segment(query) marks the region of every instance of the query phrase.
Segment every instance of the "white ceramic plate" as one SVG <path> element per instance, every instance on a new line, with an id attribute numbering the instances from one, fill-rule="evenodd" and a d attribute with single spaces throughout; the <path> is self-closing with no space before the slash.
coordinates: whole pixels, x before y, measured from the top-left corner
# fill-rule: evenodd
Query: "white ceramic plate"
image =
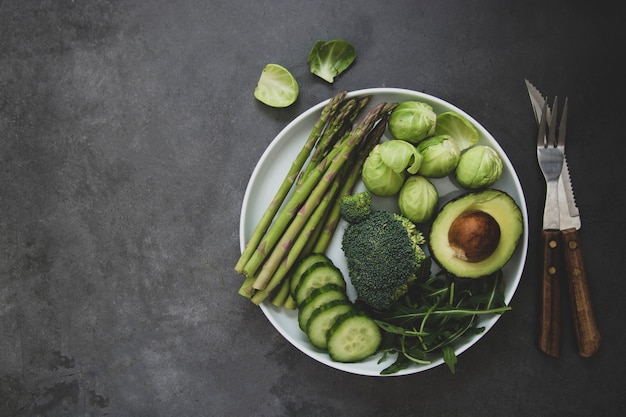
<path id="1" fill-rule="evenodd" d="M 242 252 L 246 243 L 289 169 L 292 162 L 302 147 L 327 101 L 324 101 L 303 113 L 283 129 L 268 147 L 260 159 L 251 177 L 243 201 L 240 222 L 240 244 Z M 431 105 L 437 114 L 447 111 L 454 111 L 462 115 L 472 122 L 480 134 L 479 143 L 488 144 L 498 151 L 503 161 L 504 167 L 502 177 L 493 187 L 505 191 L 515 199 L 522 211 L 524 222 L 524 232 L 516 252 L 503 269 L 505 285 L 505 302 L 509 303 L 515 292 L 522 274 L 527 251 L 528 234 L 528 217 L 522 188 L 511 162 L 493 136 L 468 114 L 453 105 L 433 96 L 410 90 L 390 88 L 375 88 L 350 92 L 347 97 L 373 95 L 369 105 L 362 114 L 380 102 L 399 102 L 407 100 L 416 100 L 425 102 Z M 297 325 L 297 312 L 275 307 L 267 300 L 260 306 L 263 312 L 271 323 L 290 343 L 310 357 L 333 368 L 360 375 L 379 376 L 381 371 L 393 362 L 393 356 L 378 364 L 381 355 L 376 355 L 362 362 L 346 364 L 332 361 L 326 353 L 313 347 Z M 327 253 L 333 261 L 342 271 L 349 282 L 347 268 L 340 243 L 345 223 L 341 223 L 330 245 Z M 459 355 L 473 345 L 491 329 L 500 316 L 482 316 L 477 324 L 486 328 L 484 333 L 465 338 L 455 346 L 455 353 Z M 443 204 L 460 192 L 448 178 L 433 180 L 437 187 Z M 427 370 L 443 363 L 442 357 L 434 357 L 429 365 L 414 365 L 391 376 L 411 374 Z M 396 208 L 394 198 L 374 199 L 374 204 L 381 208 L 392 209 Z M 356 294 L 348 281 L 348 294 L 353 300 Z M 363 184 L 358 184 L 356 191 L 364 189 Z"/>

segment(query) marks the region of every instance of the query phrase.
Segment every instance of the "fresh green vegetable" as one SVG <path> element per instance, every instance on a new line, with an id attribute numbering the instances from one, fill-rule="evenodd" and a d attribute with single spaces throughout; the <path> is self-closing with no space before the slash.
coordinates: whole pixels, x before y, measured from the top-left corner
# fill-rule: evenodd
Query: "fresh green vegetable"
<path id="1" fill-rule="evenodd" d="M 434 134 L 437 116 L 432 107 L 427 103 L 416 101 L 404 101 L 397 106 L 391 114 L 388 127 L 391 134 L 397 139 L 406 141 L 415 144 Z"/>
<path id="2" fill-rule="evenodd" d="M 282 306 L 289 309 L 297 308 L 296 302 L 290 293 L 290 279 L 283 279 L 289 275 L 296 259 L 312 253 L 324 253 L 329 245 L 338 225 L 340 217 L 340 197 L 351 193 L 354 185 L 360 177 L 361 169 L 366 156 L 379 141 L 384 132 L 389 112 L 394 108 L 395 104 L 388 104 L 383 107 L 379 121 L 369 132 L 358 147 L 358 153 L 350 157 L 348 165 L 342 170 L 342 174 L 330 186 L 321 202 L 316 208 L 294 242 L 264 289 L 256 291 L 251 300 L 257 304 L 263 301 L 267 296 L 277 285 L 281 285 L 271 302 L 278 307 Z M 370 96 L 358 97 L 351 114 L 347 114 L 345 122 L 351 127 L 344 127 L 347 135 L 357 116 L 369 101 Z M 317 153 L 321 144 L 328 147 L 332 145 L 326 139 L 326 129 L 313 153 Z M 252 278 L 247 278 L 242 287 L 246 295 L 245 289 L 251 287 Z M 299 176 L 307 176 L 310 171 L 307 165 Z M 329 122 L 327 129 L 333 127 L 335 122 Z M 346 112 L 341 110 L 335 119 Z"/>
<path id="3" fill-rule="evenodd" d="M 389 112 L 395 106 L 391 104 L 386 106 L 381 115 L 379 122 L 367 135 L 362 146 L 358 146 L 358 153 L 354 155 L 348 171 L 345 175 L 342 186 L 338 191 L 331 205 L 325 214 L 323 221 L 319 223 L 313 234 L 309 237 L 305 253 L 310 253 L 314 252 L 321 253 L 325 252 L 329 245 L 338 225 L 340 218 L 340 197 L 351 194 L 354 186 L 360 178 L 363 164 L 366 157 L 372 149 L 380 140 L 384 132 Z M 357 104 L 351 115 L 346 121 L 347 124 L 346 129 L 355 121 L 356 117 L 369 101 L 370 96 L 358 98 Z"/>
<path id="4" fill-rule="evenodd" d="M 358 310 L 354 310 L 339 317 L 338 317 L 327 333 L 327 348 L 331 359 L 340 362 L 358 362 L 370 356 L 376 352 L 382 340 L 382 335 L 380 330 L 374 321 L 368 316 Z"/>
<path id="5" fill-rule="evenodd" d="M 340 201 L 340 215 L 350 223 L 357 223 L 366 219 L 371 215 L 372 209 L 372 195 L 367 192 L 363 192 L 355 194 L 343 196 Z"/>
<path id="6" fill-rule="evenodd" d="M 367 158 L 363 166 L 362 179 L 367 189 L 373 194 L 380 196 L 388 196 L 398 193 L 404 182 L 406 174 L 415 174 L 418 170 L 421 164 L 423 157 L 412 144 L 402 140 L 390 140 L 376 145 Z"/>
<path id="7" fill-rule="evenodd" d="M 417 173 L 421 164 L 423 157 L 412 144 L 401 140 L 391 140 L 381 143 L 378 147 L 382 161 L 388 168 L 396 172 L 402 172 L 406 171 L 411 174 Z"/>
<path id="8" fill-rule="evenodd" d="M 308 322 L 313 312 L 323 305 L 336 300 L 348 300 L 346 292 L 344 288 L 335 284 L 329 283 L 315 289 L 311 293 L 298 307 L 298 323 L 301 330 L 306 332 L 308 327 Z"/>
<path id="9" fill-rule="evenodd" d="M 446 203 L 437 214 L 431 225 L 428 244 L 430 254 L 441 268 L 458 277 L 469 278 L 478 278 L 489 275 L 502 268 L 509 260 L 515 251 L 523 232 L 523 219 L 521 211 L 514 199 L 503 191 L 490 188 L 475 192 L 468 192 Z"/>
<path id="10" fill-rule="evenodd" d="M 295 102 L 299 94 L 299 87 L 297 82 L 291 73 L 285 68 L 277 64 L 267 64 L 263 70 L 258 82 L 257 86 L 254 91 L 255 98 L 267 105 L 280 108 L 287 107 Z"/>
<path id="11" fill-rule="evenodd" d="M 362 164 L 363 150 L 369 151 L 380 140 L 378 122 L 386 120 L 386 115 L 394 108 L 393 104 L 381 103 L 373 108 L 355 125 L 346 129 L 346 133 L 333 144 L 328 144 L 322 152 L 323 156 L 313 169 L 308 170 L 307 162 L 312 151 L 321 145 L 320 141 L 328 124 L 342 104 L 345 96 L 345 92 L 334 97 L 323 110 L 304 147 L 293 162 L 291 169 L 252 235 L 235 267 L 235 271 L 243 273 L 246 277 L 238 293 L 259 304 L 276 289 L 280 292 L 284 286 L 283 282 L 292 267 L 305 251 L 311 250 L 310 242 L 317 243 L 312 238 L 320 228 L 331 230 L 336 220 L 330 216 L 341 193 L 347 193 L 358 177 Z M 357 118 L 354 111 L 359 111 L 364 107 L 357 105 L 352 113 L 346 115 L 346 121 L 350 126 Z M 303 175 L 303 180 L 297 184 L 290 198 L 286 198 L 297 179 Z M 292 306 L 293 300 L 287 300 Z"/>
<path id="12" fill-rule="evenodd" d="M 332 264 L 332 262 L 328 256 L 322 253 L 313 253 L 306 256 L 294 267 L 290 277 L 289 284 L 289 291 L 292 297 L 295 296 L 297 286 L 304 275 L 308 269 L 317 264 Z"/>
<path id="13" fill-rule="evenodd" d="M 434 136 L 445 135 L 449 135 L 456 144 L 460 151 L 462 151 L 474 145 L 478 142 L 479 138 L 478 132 L 471 122 L 456 112 L 445 112 L 438 115 L 436 121 Z"/>
<path id="14" fill-rule="evenodd" d="M 391 169 L 384 164 L 382 157 L 379 151 L 379 146 L 376 146 L 368 156 L 363 166 L 362 176 L 362 180 L 367 189 L 372 193 L 378 196 L 387 196 L 395 194 L 399 191 L 405 179 L 405 172 L 397 172 Z"/>
<path id="15" fill-rule="evenodd" d="M 355 223 L 350 223 L 345 230 L 342 239 L 342 248 L 347 261 L 349 277 L 357 293 L 357 299 L 374 308 L 382 310 L 389 308 L 399 297 L 406 293 L 409 281 L 414 279 L 426 257 L 420 245 L 425 243 L 423 235 L 410 220 L 398 214 L 383 210 L 376 210 L 365 220 Z M 354 198 L 359 198 L 357 193 Z"/>
<path id="16" fill-rule="evenodd" d="M 368 102 L 368 98 L 346 99 L 344 92 L 329 101 L 276 195 L 254 232 L 235 268 L 247 276 L 239 291 L 258 305 L 270 294 L 274 294 L 273 305 L 298 309 L 298 323 L 313 345 L 327 350 L 333 360 L 344 362 L 358 361 L 377 352 L 383 352 L 383 359 L 389 354 L 397 353 L 396 362 L 381 373 L 394 373 L 412 363 L 429 363 L 432 355 L 440 354 L 453 372 L 456 364 L 455 343 L 461 336 L 483 331 L 476 323 L 477 317 L 484 314 L 500 314 L 510 308 L 505 305 L 500 270 L 473 280 L 462 280 L 436 257 L 437 249 L 431 246 L 431 252 L 444 271 L 434 277 L 430 275 L 431 260 L 420 247 L 426 242 L 414 223 L 428 221 L 439 197 L 432 194 L 432 184 L 423 176 L 438 177 L 447 175 L 456 168 L 458 178 L 470 186 L 478 181 L 463 178 L 464 169 L 475 174 L 472 164 L 485 159 L 491 162 L 489 152 L 474 144 L 471 132 L 461 135 L 463 119 L 458 115 L 449 115 L 421 125 L 430 126 L 420 139 L 379 142 L 386 127 L 391 131 L 391 117 L 400 105 L 380 103 L 356 124 L 360 112 Z M 365 169 L 366 156 L 378 154 L 378 164 L 395 173 L 401 173 L 401 190 L 398 199 L 401 214 L 372 209 L 372 191 L 351 195 L 352 187 Z M 355 304 L 348 300 L 343 275 L 324 254 L 340 216 L 349 222 L 341 242 L 357 297 Z M 437 217 L 430 230 L 441 228 L 443 216 L 456 223 L 468 210 Z M 457 137 L 473 145 L 461 154 L 470 156 L 467 167 L 462 167 Z M 424 119 L 429 120 L 427 103 L 418 103 Z M 466 262 L 478 264 L 469 254 Z M 474 148 L 481 150 L 484 154 L 471 154 Z M 517 236 L 518 229 L 512 227 L 513 235 Z"/>
<path id="17" fill-rule="evenodd" d="M 494 184 L 500 177 L 502 173 L 503 165 L 501 158 L 493 148 L 485 145 L 476 145 L 464 151 L 461 155 L 455 173 L 456 180 L 463 188 L 472 189 L 487 188 Z"/>
<path id="18" fill-rule="evenodd" d="M 328 41 L 319 40 L 315 42 L 309 54 L 307 61 L 311 72 L 330 83 L 334 82 L 335 77 L 342 73 L 352 64 L 356 57 L 356 51 L 353 45 L 345 40 L 336 39 Z"/>
<path id="19" fill-rule="evenodd" d="M 283 261 L 278 266 L 268 282 L 263 289 L 257 290 L 251 298 L 252 301 L 257 304 L 263 301 L 274 290 L 276 286 L 280 286 L 272 300 L 272 304 L 278 307 L 283 306 L 290 309 L 295 309 L 297 305 L 293 295 L 295 290 L 293 282 L 298 282 L 298 268 L 294 266 L 298 258 L 311 252 L 308 243 L 313 239 L 317 239 L 314 235 L 319 226 L 326 216 L 332 201 L 336 196 L 340 185 L 336 182 L 333 182 L 325 194 L 320 203 L 314 210 L 296 239 L 292 243 L 289 251 L 285 256 Z M 291 272 L 291 279 L 288 278 Z M 244 285 L 249 285 L 245 281 Z M 249 288 L 241 286 L 244 289 Z"/>
<path id="20" fill-rule="evenodd" d="M 320 116 L 309 135 L 304 145 L 293 162 L 289 171 L 285 177 L 274 197 L 256 226 L 239 259 L 234 268 L 237 273 L 244 273 L 244 267 L 258 246 L 287 196 L 300 172 L 306 164 L 308 158 L 312 151 L 316 147 L 328 121 L 335 113 L 347 94 L 346 92 L 341 92 L 330 99 L 326 106 L 322 110 Z"/>
<path id="21" fill-rule="evenodd" d="M 437 189 L 429 180 L 422 176 L 410 176 L 406 181 L 401 190 L 398 199 L 398 203 L 401 214 L 410 220 L 415 223 L 424 223 L 430 220 L 438 206 L 439 196 Z"/>
<path id="22" fill-rule="evenodd" d="M 353 311 L 353 305 L 349 301 L 343 300 L 334 300 L 320 306 L 311 315 L 307 324 L 307 335 L 312 345 L 320 349 L 327 349 L 327 333 L 334 323 L 340 316 Z"/>
<path id="23" fill-rule="evenodd" d="M 289 250 L 310 216 L 315 210 L 324 195 L 336 178 L 342 178 L 337 174 L 349 159 L 353 151 L 379 118 L 384 106 L 383 102 L 372 110 L 342 141 L 341 145 L 333 147 L 326 156 L 296 189 L 294 193 L 267 232 L 242 270 L 246 275 L 255 277 L 252 286 L 255 290 L 263 290 L 266 286 L 281 263 L 287 252 L 294 256 L 293 252 Z"/>
<path id="24" fill-rule="evenodd" d="M 300 328 L 307 336 L 312 345 L 319 349 L 327 350 L 332 360 L 340 362 L 357 362 L 375 353 L 380 345 L 382 337 L 380 328 L 369 316 L 354 308 L 354 304 L 348 299 L 345 286 L 330 282 L 314 288 L 305 299 L 298 304 L 298 323 Z M 304 258 L 299 265 L 305 268 L 301 271 L 304 277 L 319 273 L 319 257 L 316 253 Z M 328 260 L 329 266 L 334 267 L 333 261 Z M 307 284 L 299 284 L 306 285 L 313 284 L 317 279 Z M 309 265 L 306 269 L 303 265 Z"/>
<path id="25" fill-rule="evenodd" d="M 418 145 L 417 149 L 424 157 L 418 173 L 424 176 L 434 178 L 442 178 L 454 172 L 460 157 L 460 152 L 456 144 L 446 135 L 434 136 L 425 140 Z"/>
<path id="26" fill-rule="evenodd" d="M 457 359 L 454 353 L 454 342 L 460 340 L 464 336 L 483 332 L 484 328 L 477 325 L 477 320 L 480 315 L 500 314 L 511 309 L 504 301 L 504 289 L 501 271 L 478 280 L 462 280 L 443 273 L 427 277 L 422 276 L 410 282 L 406 295 L 386 311 L 369 310 L 368 313 L 384 331 L 384 338 L 379 350 L 385 353 L 382 359 L 386 358 L 388 354 L 398 354 L 395 362 L 380 373 L 392 374 L 408 367 L 411 363 L 426 364 L 431 362 L 433 355 L 441 354 L 453 373 Z"/>
<path id="27" fill-rule="evenodd" d="M 316 263 L 309 268 L 303 275 L 296 287 L 294 295 L 295 302 L 299 305 L 316 289 L 328 284 L 333 284 L 342 287 L 345 291 L 346 285 L 342 273 L 335 265 L 324 263 Z"/>

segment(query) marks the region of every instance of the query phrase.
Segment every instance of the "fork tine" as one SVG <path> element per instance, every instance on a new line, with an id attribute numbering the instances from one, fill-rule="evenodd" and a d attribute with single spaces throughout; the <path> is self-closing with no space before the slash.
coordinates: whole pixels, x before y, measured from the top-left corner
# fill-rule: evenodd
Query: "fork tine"
<path id="1" fill-rule="evenodd" d="M 548 146 L 557 147 L 556 138 L 557 123 L 558 103 L 558 97 L 555 97 L 554 102 L 552 107 L 552 111 L 551 120 L 549 126 L 549 133 Z"/>
<path id="2" fill-rule="evenodd" d="M 547 116 L 547 101 L 544 101 L 542 112 L 537 139 L 537 147 L 545 147 L 546 143 L 546 138 Z"/>
<path id="3" fill-rule="evenodd" d="M 558 144 L 557 142 L 558 147 L 563 148 L 565 147 L 566 131 L 567 118 L 568 106 L 568 97 L 566 97 L 559 125 Z"/>

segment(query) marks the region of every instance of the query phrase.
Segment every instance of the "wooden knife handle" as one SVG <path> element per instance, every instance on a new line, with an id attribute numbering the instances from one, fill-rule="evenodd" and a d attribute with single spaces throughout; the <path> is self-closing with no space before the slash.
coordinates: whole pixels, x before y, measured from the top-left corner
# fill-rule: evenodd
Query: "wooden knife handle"
<path id="1" fill-rule="evenodd" d="M 539 343 L 540 349 L 545 353 L 556 358 L 560 358 L 561 344 L 561 306 L 559 277 L 560 273 L 561 246 L 560 231 L 556 230 L 543 230 L 542 235 L 543 239 L 544 257 L 541 297 L 540 326 Z"/>
<path id="2" fill-rule="evenodd" d="M 571 300 L 575 331 L 578 342 L 579 354 L 584 357 L 592 356 L 599 348 L 601 338 L 596 323 L 590 296 L 586 272 L 584 266 L 581 247 L 576 228 L 572 228 L 562 231 L 565 263 L 567 271 L 569 292 Z"/>

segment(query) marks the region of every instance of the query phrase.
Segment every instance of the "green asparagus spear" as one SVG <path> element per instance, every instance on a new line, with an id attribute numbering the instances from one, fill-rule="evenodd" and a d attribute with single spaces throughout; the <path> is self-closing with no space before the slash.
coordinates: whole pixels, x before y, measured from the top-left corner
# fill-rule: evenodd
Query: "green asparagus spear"
<path id="1" fill-rule="evenodd" d="M 320 136 L 327 121 L 337 110 L 347 93 L 344 91 L 331 98 L 322 111 L 319 119 L 316 123 L 301 151 L 293 162 L 289 171 L 276 194 L 257 225 L 251 236 L 234 269 L 240 273 L 244 272 L 244 267 L 256 249 L 277 213 L 281 205 L 287 196 L 303 166 L 304 166 Z"/>
<path id="2" fill-rule="evenodd" d="M 356 148 L 360 141 L 372 128 L 378 119 L 386 103 L 381 103 L 369 112 L 358 125 L 354 128 L 344 144 L 340 146 L 338 154 L 331 159 L 327 169 L 318 182 L 309 188 L 304 186 L 313 175 L 309 176 L 299 191 L 307 195 L 306 200 L 297 212 L 293 213 L 293 217 L 290 224 L 284 231 L 274 232 L 280 234 L 279 240 L 264 263 L 253 285 L 255 289 L 260 290 L 264 289 L 271 277 L 282 260 L 284 254 L 288 251 L 298 234 L 334 179 L 337 173 L 349 158 L 352 151 Z"/>

